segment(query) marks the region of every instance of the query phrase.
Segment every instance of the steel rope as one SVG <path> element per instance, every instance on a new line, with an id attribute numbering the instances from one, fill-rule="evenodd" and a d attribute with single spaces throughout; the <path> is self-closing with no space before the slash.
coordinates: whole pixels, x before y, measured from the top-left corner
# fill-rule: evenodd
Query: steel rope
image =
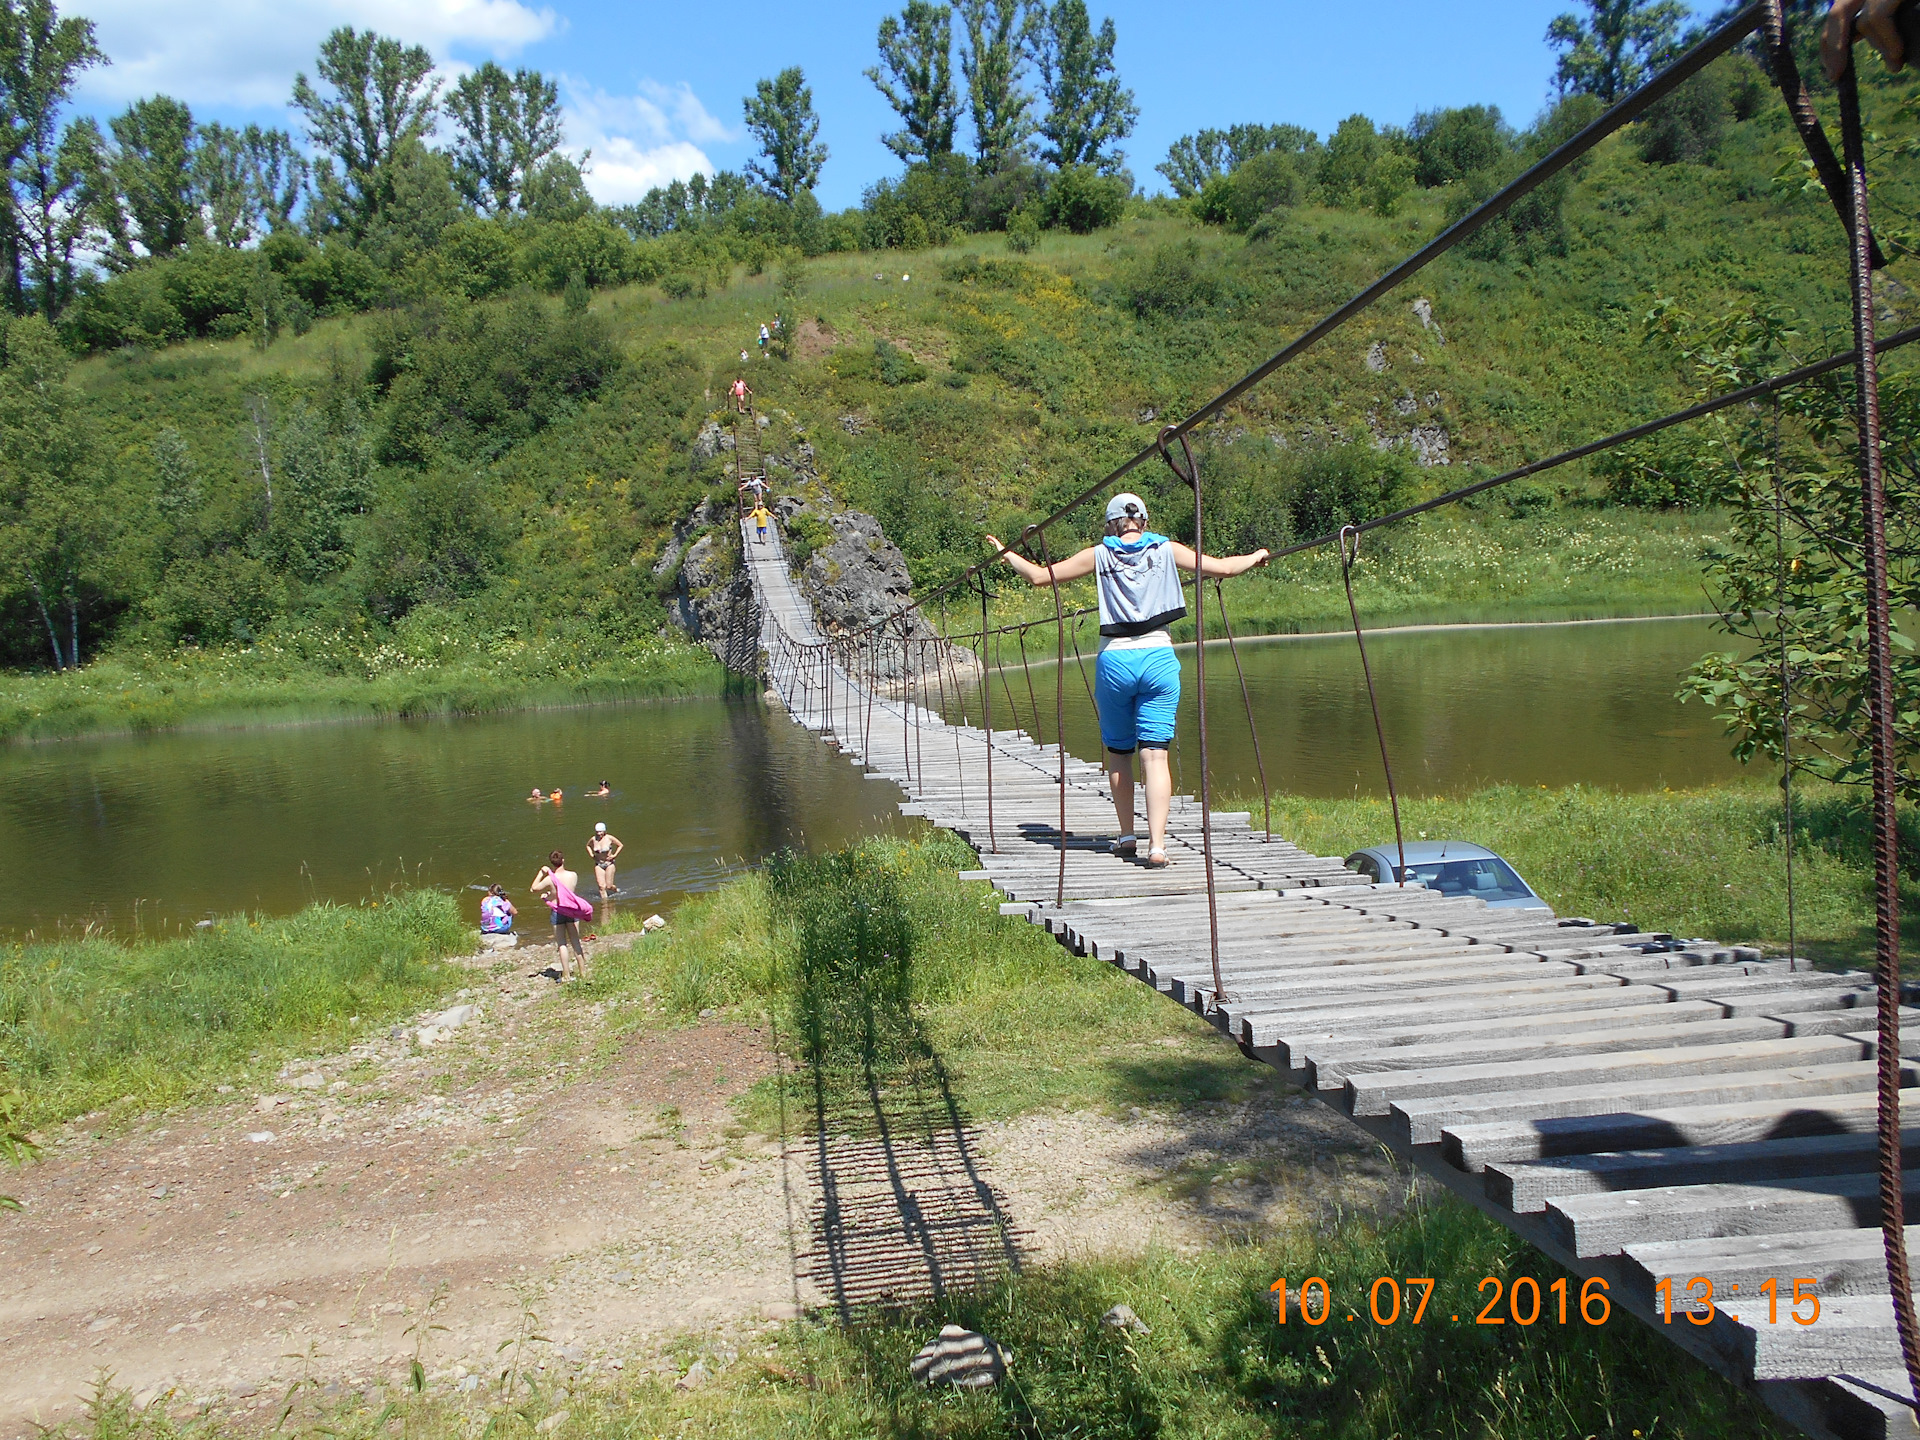
<path id="1" fill-rule="evenodd" d="M 1351 571 L 1358 558 L 1361 534 L 1358 527 L 1349 525 L 1339 532 L 1342 578 L 1366 685 L 1383 765 L 1395 830 L 1398 859 L 1396 881 L 1403 888 L 1406 882 L 1406 864 L 1401 819 L 1386 739 L 1351 582 Z"/>
<path id="2" fill-rule="evenodd" d="M 1223 628 L 1239 682 L 1248 723 L 1257 772 L 1262 790 L 1266 839 L 1269 844 L 1272 839 L 1270 794 L 1249 691 L 1226 609 L 1222 581 L 1216 576 L 1216 595 Z"/>
<path id="3" fill-rule="evenodd" d="M 1851 60 L 1839 84 L 1841 125 L 1852 212 L 1850 258 L 1856 366 L 1867 626 L 1867 702 L 1872 780 L 1876 926 L 1878 1139 L 1881 1225 L 1894 1316 L 1910 1388 L 1909 1404 L 1920 1398 L 1920 1326 L 1916 1322 L 1905 1237 L 1900 1119 L 1901 1039 L 1896 770 L 1884 478 L 1881 437 L 1868 188 L 1856 78 Z"/>
<path id="4" fill-rule="evenodd" d="M 1059 822 L 1057 838 L 1059 855 L 1056 906 L 1063 906 L 1067 848 L 1067 799 L 1066 754 L 1064 742 L 1064 658 L 1065 642 L 1064 623 L 1058 582 L 1049 585 L 1053 596 L 1056 615 L 1056 744 L 1058 764 L 1059 802 Z M 1050 552 L 1044 533 L 1036 530 L 1032 533 L 1039 539 L 1043 563 L 1051 581 L 1053 576 Z"/>
<path id="5" fill-rule="evenodd" d="M 1195 554 L 1196 692 L 1199 746 L 1201 821 L 1204 876 L 1208 908 L 1210 952 L 1214 990 L 1208 1010 L 1216 1013 L 1226 998 L 1221 971 L 1217 899 L 1211 839 L 1210 780 L 1206 694 L 1204 598 L 1205 555 L 1203 524 L 1203 496 L 1200 472 L 1185 435 L 1176 426 L 1167 426 L 1159 436 L 1159 451 L 1167 466 L 1193 491 L 1195 524 L 1193 549 Z M 1183 472 L 1168 447 L 1177 439 L 1186 468 Z"/>

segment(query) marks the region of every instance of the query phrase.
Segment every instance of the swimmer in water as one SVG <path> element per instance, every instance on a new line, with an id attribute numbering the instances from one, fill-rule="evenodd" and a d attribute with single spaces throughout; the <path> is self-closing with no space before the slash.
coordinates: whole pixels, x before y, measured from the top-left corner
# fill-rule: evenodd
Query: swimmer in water
<path id="1" fill-rule="evenodd" d="M 563 791 L 557 788 L 551 792 L 549 798 L 550 802 L 558 804 L 563 802 Z"/>
<path id="2" fill-rule="evenodd" d="M 611 795 L 610 787 L 607 781 L 602 780 L 597 789 L 586 792 L 589 797 L 601 797 Z"/>
<path id="3" fill-rule="evenodd" d="M 545 803 L 546 796 L 537 785 L 531 791 L 527 798 L 530 803 L 538 804 Z"/>

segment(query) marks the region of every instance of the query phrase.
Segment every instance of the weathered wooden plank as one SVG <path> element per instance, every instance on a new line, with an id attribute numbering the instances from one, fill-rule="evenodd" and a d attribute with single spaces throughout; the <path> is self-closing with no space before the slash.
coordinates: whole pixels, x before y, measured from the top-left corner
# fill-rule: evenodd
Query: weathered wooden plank
<path id="1" fill-rule="evenodd" d="M 1706 1184 L 1667 1186 L 1628 1192 L 1568 1197 L 1551 1201 L 1543 1211 L 1546 1227 L 1557 1241 L 1579 1257 L 1617 1254 L 1632 1243 L 1876 1226 L 1880 1219 L 1878 1175 L 1864 1173 L 1797 1177 L 1771 1184 Z M 1903 1192 L 1910 1200 L 1920 1197 L 1920 1175 L 1906 1173 Z"/>
<path id="2" fill-rule="evenodd" d="M 1524 1119 L 1447 1127 L 1442 1136 L 1443 1153 L 1450 1164 L 1471 1173 L 1500 1162 L 1525 1162 L 1572 1155 L 1664 1146 L 1723 1145 L 1807 1135 L 1871 1133 L 1875 1129 L 1878 1103 L 1870 1074 L 1862 1072 L 1860 1089 L 1849 1093 L 1810 1095 L 1800 1093 L 1741 1102 L 1648 1109 L 1645 1113 L 1620 1113 Z M 1902 1104 L 1920 1113 L 1920 1088 L 1902 1090 Z M 1903 1084 L 1920 1084 L 1920 1065 L 1902 1065 Z"/>

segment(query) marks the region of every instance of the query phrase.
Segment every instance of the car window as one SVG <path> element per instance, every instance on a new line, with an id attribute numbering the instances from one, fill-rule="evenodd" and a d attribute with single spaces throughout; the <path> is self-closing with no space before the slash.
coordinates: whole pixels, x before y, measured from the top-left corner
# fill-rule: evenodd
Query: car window
<path id="1" fill-rule="evenodd" d="M 1377 882 L 1380 877 L 1380 871 L 1371 856 L 1361 855 L 1351 862 L 1352 868 L 1369 879 Z"/>
<path id="2" fill-rule="evenodd" d="M 1536 898 L 1530 890 L 1504 861 L 1497 858 L 1484 858 L 1452 861 L 1417 863 L 1408 866 L 1409 877 L 1442 894 L 1491 901 Z"/>

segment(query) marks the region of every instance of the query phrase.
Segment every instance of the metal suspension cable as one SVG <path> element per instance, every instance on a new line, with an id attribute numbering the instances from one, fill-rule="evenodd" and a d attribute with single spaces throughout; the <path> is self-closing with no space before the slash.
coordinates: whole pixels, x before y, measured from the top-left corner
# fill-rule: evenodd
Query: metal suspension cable
<path id="1" fill-rule="evenodd" d="M 989 844 L 992 853 L 998 853 L 997 838 L 994 821 L 992 768 L 991 677 L 987 670 L 985 650 L 986 642 L 988 596 L 985 578 L 981 575 L 979 589 L 982 619 L 980 645 L 981 689 L 982 696 L 986 794 Z"/>
<path id="2" fill-rule="evenodd" d="M 1901 1055 L 1899 893 L 1895 727 L 1884 478 L 1872 284 L 1872 252 L 1867 177 L 1856 77 L 1850 60 L 1839 86 L 1843 150 L 1850 184 L 1852 309 L 1855 343 L 1867 632 L 1867 704 L 1872 788 L 1876 923 L 1878 1145 L 1881 1229 L 1895 1322 L 1912 1397 L 1920 1400 L 1920 1325 L 1916 1321 L 1905 1237 L 1900 1116 Z"/>
<path id="3" fill-rule="evenodd" d="M 1776 548 L 1776 637 L 1779 646 L 1780 704 L 1785 890 L 1790 971 L 1797 971 L 1797 938 L 1794 854 L 1791 730 L 1791 671 L 1786 614 L 1788 570 L 1784 539 L 1785 501 L 1780 461 L 1780 411 L 1776 396 L 1773 407 L 1771 468 L 1774 494 L 1774 524 Z"/>
<path id="4" fill-rule="evenodd" d="M 1201 825 L 1205 889 L 1207 898 L 1213 990 L 1209 1009 L 1217 1012 L 1226 998 L 1220 962 L 1218 911 L 1211 832 L 1211 803 L 1206 696 L 1204 592 L 1206 557 L 1204 545 L 1204 507 L 1201 475 L 1185 435 L 1175 425 L 1164 428 L 1159 438 L 1159 454 L 1175 475 L 1192 489 L 1194 499 L 1195 611 L 1196 637 L 1195 654 L 1197 723 L 1199 742 Z M 1174 458 L 1168 445 L 1178 442 L 1185 470 Z"/>
<path id="5" fill-rule="evenodd" d="M 1222 625 L 1239 682 L 1263 799 L 1266 840 L 1271 843 L 1272 838 L 1270 794 L 1249 690 L 1226 608 L 1222 581 L 1216 577 L 1215 587 Z"/>
<path id="6" fill-rule="evenodd" d="M 1058 866 L 1056 906 L 1064 905 L 1067 846 L 1067 802 L 1066 751 L 1064 741 L 1064 663 L 1065 633 L 1058 585 L 1049 585 L 1056 613 L 1056 743 L 1059 787 Z M 1052 563 L 1044 532 L 1035 530 L 1034 534 L 1040 543 L 1043 564 L 1051 575 Z"/>
<path id="7" fill-rule="evenodd" d="M 1366 685 L 1383 765 L 1395 830 L 1397 853 L 1396 881 L 1403 888 L 1406 882 L 1406 865 L 1402 824 L 1384 729 L 1351 583 L 1351 571 L 1359 556 L 1360 534 L 1358 527 L 1346 526 L 1339 534 L 1342 578 Z"/>

